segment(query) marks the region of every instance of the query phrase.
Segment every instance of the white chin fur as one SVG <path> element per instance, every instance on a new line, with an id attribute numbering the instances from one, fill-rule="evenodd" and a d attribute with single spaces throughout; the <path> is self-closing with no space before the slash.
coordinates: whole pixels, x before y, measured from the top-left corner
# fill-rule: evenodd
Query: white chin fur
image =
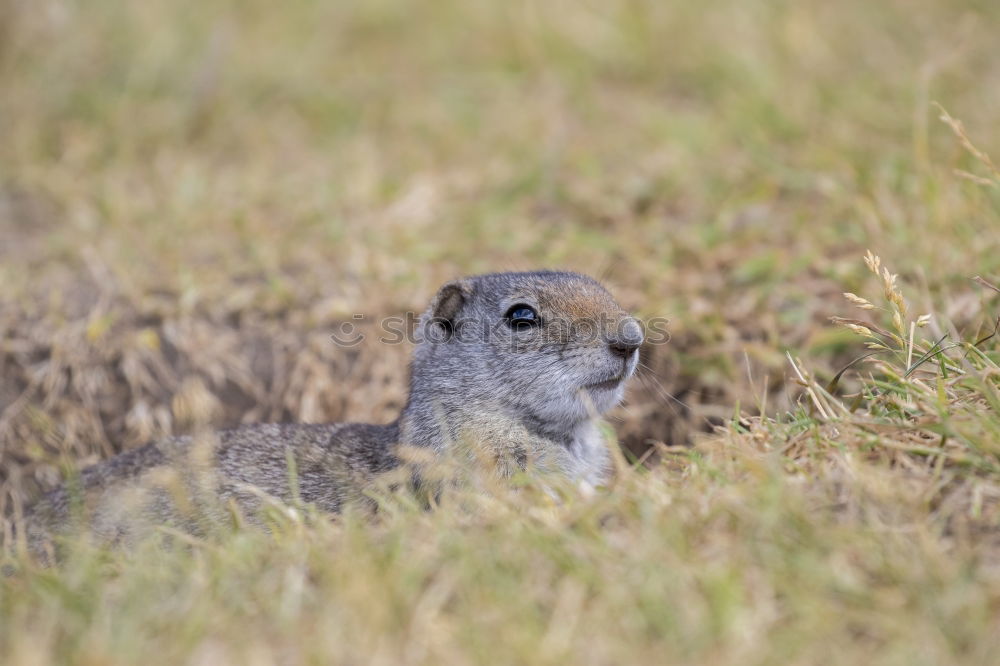
<path id="1" fill-rule="evenodd" d="M 613 388 L 591 388 L 581 389 L 577 394 L 577 399 L 584 416 L 600 416 L 620 403 L 624 395 L 624 382 Z"/>
<path id="2" fill-rule="evenodd" d="M 624 381 L 613 389 L 596 389 L 588 391 L 599 414 L 603 414 L 619 404 L 622 400 L 624 396 Z"/>

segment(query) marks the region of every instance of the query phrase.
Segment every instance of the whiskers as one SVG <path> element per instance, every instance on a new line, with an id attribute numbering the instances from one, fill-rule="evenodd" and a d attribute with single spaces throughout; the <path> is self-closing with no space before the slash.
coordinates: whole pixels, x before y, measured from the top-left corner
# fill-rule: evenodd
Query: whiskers
<path id="1" fill-rule="evenodd" d="M 669 408 L 674 415 L 679 417 L 683 416 L 672 402 L 682 407 L 689 413 L 693 411 L 689 405 L 672 394 L 664 388 L 655 370 L 645 362 L 639 360 L 635 375 L 643 385 L 654 390 L 660 398 L 661 402 Z"/>

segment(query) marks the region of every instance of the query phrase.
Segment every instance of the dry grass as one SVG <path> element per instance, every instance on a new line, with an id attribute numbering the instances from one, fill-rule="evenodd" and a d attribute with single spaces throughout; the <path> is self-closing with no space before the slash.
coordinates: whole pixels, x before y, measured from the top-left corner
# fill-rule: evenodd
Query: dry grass
<path id="1" fill-rule="evenodd" d="M 36 570 L 6 553 L 22 572 L 0 583 L 0 662 L 510 662 L 983 663 L 995 653 L 1000 616 L 997 337 L 991 337 L 1000 304 L 1000 194 L 995 167 L 1000 81 L 994 50 L 1000 15 L 993 2 L 925 0 L 818 2 L 521 2 L 380 0 L 362 3 L 91 2 L 0 0 L 0 498 L 4 511 L 58 482 L 64 471 L 165 433 L 265 420 L 388 420 L 403 400 L 406 346 L 367 342 L 345 352 L 328 335 L 358 312 L 369 331 L 381 317 L 421 309 L 437 285 L 457 274 L 552 265 L 596 274 L 643 317 L 670 317 L 671 343 L 645 350 L 646 371 L 613 421 L 625 447 L 638 456 L 655 447 L 648 470 L 626 472 L 608 493 L 553 505 L 528 482 L 521 494 L 458 495 L 437 511 L 423 512 L 394 497 L 376 526 L 351 516 L 335 523 L 285 515 L 271 536 L 246 530 L 170 551 L 151 544 L 133 553 L 105 553 L 86 546 L 58 570 Z"/>

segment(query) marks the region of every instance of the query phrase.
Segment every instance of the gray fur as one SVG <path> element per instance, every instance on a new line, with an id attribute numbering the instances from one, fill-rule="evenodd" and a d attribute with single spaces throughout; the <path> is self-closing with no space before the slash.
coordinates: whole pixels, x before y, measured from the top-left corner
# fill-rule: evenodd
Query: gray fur
<path id="1" fill-rule="evenodd" d="M 544 272 L 490 274 L 462 279 L 443 286 L 420 320 L 411 368 L 409 401 L 392 424 L 252 425 L 201 437 L 176 437 L 152 443 L 83 470 L 78 477 L 40 499 L 26 514 L 28 542 L 37 544 L 46 534 L 67 524 L 81 502 L 90 528 L 108 540 L 130 539 L 135 516 L 202 530 L 204 515 L 218 518 L 232 502 L 245 515 L 256 514 L 265 498 L 313 503 L 320 510 L 339 513 L 348 503 L 365 502 L 365 492 L 383 474 L 399 467 L 407 449 L 430 452 L 432 458 L 459 452 L 491 459 L 501 476 L 529 466 L 596 486 L 608 473 L 608 453 L 599 431 L 599 416 L 621 401 L 625 381 L 635 371 L 642 329 L 596 280 L 574 273 Z M 538 310 L 542 324 L 521 330 L 510 327 L 505 318 L 509 307 L 524 303 Z"/>

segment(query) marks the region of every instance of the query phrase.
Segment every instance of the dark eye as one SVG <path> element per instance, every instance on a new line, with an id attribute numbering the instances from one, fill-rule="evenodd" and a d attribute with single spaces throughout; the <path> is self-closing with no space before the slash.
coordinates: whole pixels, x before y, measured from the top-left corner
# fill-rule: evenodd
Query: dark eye
<path id="1" fill-rule="evenodd" d="M 523 328 L 539 324 L 539 318 L 535 309 L 528 305 L 522 304 L 518 304 L 511 307 L 508 311 L 506 317 L 508 324 L 513 328 Z"/>

